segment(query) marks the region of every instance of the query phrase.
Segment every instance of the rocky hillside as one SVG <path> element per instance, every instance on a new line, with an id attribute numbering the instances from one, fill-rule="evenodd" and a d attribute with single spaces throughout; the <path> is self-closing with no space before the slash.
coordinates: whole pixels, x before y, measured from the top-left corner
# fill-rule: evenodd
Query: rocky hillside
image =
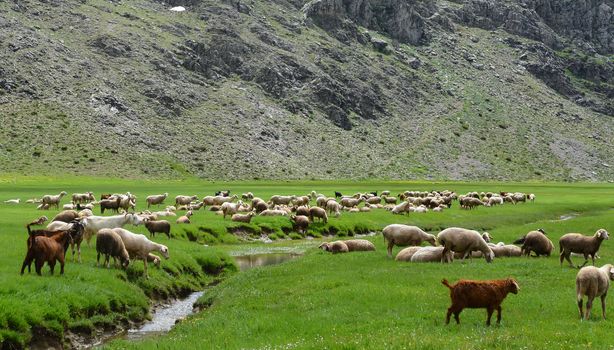
<path id="1" fill-rule="evenodd" d="M 214 179 L 280 178 L 284 179 L 341 178 L 545 180 L 614 180 L 614 0 L 459 0 L 453 1 L 403 0 L 172 0 L 165 2 L 149 0 L 15 0 L 0 2 L 0 160 L 3 173 L 32 174 L 169 177 L 197 176 Z M 169 11 L 172 6 L 185 6 L 185 12 Z"/>

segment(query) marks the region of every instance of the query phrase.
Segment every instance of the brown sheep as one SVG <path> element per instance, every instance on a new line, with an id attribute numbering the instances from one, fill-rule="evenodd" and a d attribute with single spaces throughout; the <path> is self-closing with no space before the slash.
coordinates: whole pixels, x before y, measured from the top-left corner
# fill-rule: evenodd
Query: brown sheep
<path id="1" fill-rule="evenodd" d="M 171 239 L 170 228 L 170 224 L 167 220 L 162 220 L 156 221 L 148 219 L 145 219 L 144 221 L 143 219 L 144 225 L 150 233 L 150 237 L 155 237 L 155 233 L 165 233 L 169 239 L 170 237 Z"/>
<path id="2" fill-rule="evenodd" d="M 20 273 L 22 276 L 27 265 L 29 272 L 32 261 L 36 262 L 35 263 L 36 274 L 40 275 L 44 263 L 47 262 L 50 268 L 51 274 L 53 274 L 56 261 L 59 261 L 61 266 L 61 274 L 64 274 L 65 253 L 68 243 L 72 240 L 71 231 L 60 231 L 51 237 L 43 236 L 30 236 L 28 239 L 28 248 L 26 256 L 24 259 Z"/>
<path id="3" fill-rule="evenodd" d="M 290 218 L 293 224 L 294 229 L 298 232 L 304 235 L 309 224 L 309 219 L 307 216 L 303 215 L 291 215 Z"/>
<path id="4" fill-rule="evenodd" d="M 375 247 L 373 243 L 367 240 L 361 239 L 353 239 L 349 240 L 342 241 L 348 248 L 348 252 L 355 251 L 376 251 Z"/>
<path id="5" fill-rule="evenodd" d="M 79 218 L 79 215 L 77 211 L 73 210 L 64 210 L 57 214 L 51 221 L 59 221 L 67 223 Z"/>
<path id="6" fill-rule="evenodd" d="M 536 254 L 537 257 L 541 255 L 550 256 L 554 248 L 552 242 L 545 234 L 544 230 L 540 229 L 536 231 L 531 231 L 524 236 L 514 242 L 514 244 L 522 244 L 521 250 L 523 255 L 529 256 L 532 251 Z"/>
<path id="7" fill-rule="evenodd" d="M 584 236 L 578 233 L 569 233 L 564 235 L 559 239 L 560 255 L 560 264 L 562 265 L 565 258 L 573 268 L 573 264 L 570 258 L 571 253 L 578 253 L 583 254 L 585 261 L 583 267 L 588 261 L 588 257 L 590 254 L 592 261 L 594 267 L 595 263 L 595 256 L 598 251 L 603 240 L 609 239 L 608 232 L 604 229 L 600 229 L 591 237 Z"/>
<path id="8" fill-rule="evenodd" d="M 450 285 L 446 279 L 442 279 L 442 284 L 449 288 L 452 301 L 452 305 L 448 308 L 446 316 L 446 324 L 448 324 L 453 313 L 457 324 L 460 324 L 459 315 L 464 308 L 486 308 L 488 313 L 486 325 L 490 326 L 491 317 L 494 310 L 497 309 L 497 324 L 499 324 L 501 319 L 501 304 L 509 292 L 517 294 L 520 289 L 515 279 L 510 278 L 502 280 L 488 280 L 484 281 L 470 280 L 459 280 L 455 285 Z"/>
<path id="9" fill-rule="evenodd" d="M 233 214 L 231 218 L 231 221 L 237 222 L 241 222 L 250 223 L 252 218 L 255 214 L 254 212 L 250 212 L 246 214 Z"/>
<path id="10" fill-rule="evenodd" d="M 309 216 L 309 207 L 305 206 L 297 206 L 299 207 L 294 207 L 293 210 L 296 216 Z"/>
<path id="11" fill-rule="evenodd" d="M 99 263 L 101 253 L 105 256 L 103 264 L 109 269 L 110 257 L 113 257 L 114 261 L 119 258 L 122 267 L 125 268 L 129 265 L 129 255 L 121 238 L 118 234 L 111 229 L 102 229 L 96 234 L 97 267 Z"/>
<path id="12" fill-rule="evenodd" d="M 349 249 L 347 245 L 342 241 L 336 241 L 332 242 L 327 242 L 323 243 L 318 247 L 326 251 L 331 252 L 334 254 L 339 253 L 345 253 L 349 252 Z"/>
<path id="13" fill-rule="evenodd" d="M 120 197 L 116 197 L 114 198 L 101 200 L 99 203 L 101 212 L 102 215 L 106 209 L 109 209 L 116 213 L 118 212 L 121 202 L 122 198 Z"/>

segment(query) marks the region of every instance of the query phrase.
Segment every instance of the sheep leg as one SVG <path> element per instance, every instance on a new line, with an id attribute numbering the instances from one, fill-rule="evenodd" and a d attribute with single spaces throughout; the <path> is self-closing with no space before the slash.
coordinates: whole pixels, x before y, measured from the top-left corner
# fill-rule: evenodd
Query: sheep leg
<path id="1" fill-rule="evenodd" d="M 448 307 L 446 318 L 445 324 L 448 325 L 450 320 L 450 317 L 453 311 L 452 312 L 452 307 L 450 307 L 449 309 Z"/>
<path id="2" fill-rule="evenodd" d="M 448 258 L 447 255 L 448 251 L 447 247 L 444 246 L 444 248 L 442 252 L 441 263 L 447 263 L 448 261 L 447 262 Z"/>
<path id="3" fill-rule="evenodd" d="M 463 310 L 458 310 L 460 311 L 454 312 L 454 316 L 457 323 L 458 324 L 460 324 L 460 320 L 459 318 L 460 312 Z"/>
<path id="4" fill-rule="evenodd" d="M 592 304 L 594 297 L 590 297 L 589 295 L 589 297 L 586 304 L 586 309 L 585 320 L 589 320 L 590 319 L 590 315 L 592 306 Z"/>
<path id="5" fill-rule="evenodd" d="M 81 242 L 80 240 L 77 244 L 78 260 L 79 264 L 80 263 L 82 262 L 81 257 L 81 252 L 80 248 Z M 74 252 L 73 253 L 74 255 Z"/>
<path id="6" fill-rule="evenodd" d="M 150 278 L 148 276 L 147 270 L 148 260 L 147 261 L 148 256 L 144 256 L 143 258 L 142 256 L 144 263 L 144 275 L 146 279 Z"/>
<path id="7" fill-rule="evenodd" d="M 601 296 L 601 298 L 602 314 L 604 321 L 606 318 L 606 305 L 605 301 L 606 299 L 607 293 L 606 293 Z"/>
<path id="8" fill-rule="evenodd" d="M 387 248 L 388 256 L 388 257 L 392 258 L 392 251 L 394 244 L 394 242 L 393 241 L 389 241 L 388 244 Z"/>
<path id="9" fill-rule="evenodd" d="M 60 274 L 62 275 L 64 274 L 64 270 L 65 260 L 63 255 L 59 255 L 61 256 L 57 259 L 60 261 Z M 55 265 L 55 262 L 54 263 Z"/>
<path id="10" fill-rule="evenodd" d="M 48 264 L 50 268 L 50 274 L 52 275 L 54 274 L 54 270 L 55 264 L 56 263 L 55 259 L 51 259 L 53 260 L 48 261 Z"/>
<path id="11" fill-rule="evenodd" d="M 578 296 L 577 300 L 578 299 L 577 303 L 579 311 L 580 316 L 580 320 L 583 320 L 583 301 L 581 296 Z"/>
<path id="12" fill-rule="evenodd" d="M 500 324 L 501 318 L 501 311 L 502 309 L 500 305 L 498 306 L 497 307 L 497 324 Z"/>
<path id="13" fill-rule="evenodd" d="M 97 260 L 96 267 L 100 266 L 99 265 L 100 256 L 100 252 L 98 252 L 97 255 Z"/>
<path id="14" fill-rule="evenodd" d="M 41 271 L 44 264 L 44 261 L 41 259 L 36 259 L 35 264 L 36 273 L 40 276 L 41 275 Z"/>
<path id="15" fill-rule="evenodd" d="M 571 253 L 570 252 L 565 254 L 565 258 L 569 263 L 571 267 L 574 267 L 573 263 L 570 258 Z"/>

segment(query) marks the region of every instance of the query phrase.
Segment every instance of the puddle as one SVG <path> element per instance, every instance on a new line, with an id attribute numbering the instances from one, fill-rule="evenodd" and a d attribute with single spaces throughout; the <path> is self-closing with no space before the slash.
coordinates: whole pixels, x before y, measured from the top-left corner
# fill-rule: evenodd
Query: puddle
<path id="1" fill-rule="evenodd" d="M 574 213 L 570 214 L 568 214 L 560 216 L 559 220 L 554 220 L 557 221 L 566 221 L 574 218 L 578 216 L 578 214 Z"/>
<path id="2" fill-rule="evenodd" d="M 244 271 L 253 268 L 264 266 L 279 264 L 296 258 L 301 256 L 303 254 L 295 253 L 290 253 L 287 252 L 283 253 L 267 253 L 253 254 L 234 256 L 235 261 L 239 267 L 241 271 Z"/>

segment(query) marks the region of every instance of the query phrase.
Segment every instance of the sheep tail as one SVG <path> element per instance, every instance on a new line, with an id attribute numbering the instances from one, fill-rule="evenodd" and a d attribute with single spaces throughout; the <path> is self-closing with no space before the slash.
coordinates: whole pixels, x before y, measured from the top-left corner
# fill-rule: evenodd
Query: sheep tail
<path id="1" fill-rule="evenodd" d="M 442 279 L 441 283 L 447 287 L 451 289 L 452 289 L 452 287 L 449 283 L 447 279 Z"/>
<path id="2" fill-rule="evenodd" d="M 31 236 L 32 234 L 30 227 L 32 223 L 30 223 L 26 225 L 27 230 L 29 235 Z"/>

